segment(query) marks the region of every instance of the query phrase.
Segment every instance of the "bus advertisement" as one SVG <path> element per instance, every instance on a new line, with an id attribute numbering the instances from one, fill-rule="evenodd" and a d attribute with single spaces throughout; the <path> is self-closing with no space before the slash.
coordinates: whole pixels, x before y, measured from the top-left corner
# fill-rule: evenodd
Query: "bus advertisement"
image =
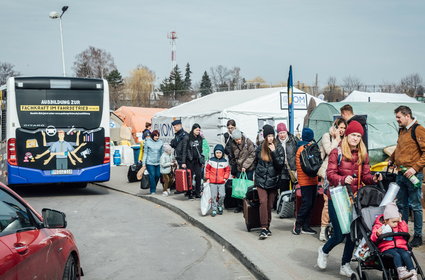
<path id="1" fill-rule="evenodd" d="M 97 182 L 108 181 L 110 177 L 110 145 L 109 122 L 109 96 L 107 80 L 101 79 L 92 79 L 64 77 L 10 77 L 5 86 L 0 87 L 1 117 L 1 126 L 0 181 L 9 185 L 55 183 L 79 183 L 84 186 L 88 182 Z"/>

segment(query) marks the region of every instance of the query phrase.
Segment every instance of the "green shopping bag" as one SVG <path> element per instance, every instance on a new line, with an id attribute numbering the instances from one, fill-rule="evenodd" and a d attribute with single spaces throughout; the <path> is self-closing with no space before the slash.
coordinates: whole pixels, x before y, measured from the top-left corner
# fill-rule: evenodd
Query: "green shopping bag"
<path id="1" fill-rule="evenodd" d="M 234 179 L 232 181 L 232 197 L 240 199 L 244 199 L 246 195 L 248 188 L 249 187 L 254 185 L 254 183 L 252 180 L 248 180 L 245 172 L 242 172 L 239 177 L 240 178 Z"/>

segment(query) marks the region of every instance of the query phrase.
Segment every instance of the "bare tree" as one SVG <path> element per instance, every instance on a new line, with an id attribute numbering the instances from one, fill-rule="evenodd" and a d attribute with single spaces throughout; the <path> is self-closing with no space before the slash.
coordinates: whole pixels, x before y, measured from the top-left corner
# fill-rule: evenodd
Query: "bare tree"
<path id="1" fill-rule="evenodd" d="M 11 77 L 20 75 L 20 73 L 19 72 L 14 70 L 14 65 L 6 62 L 0 62 L 0 85 L 4 84 L 6 83 L 8 78 Z"/>
<path id="2" fill-rule="evenodd" d="M 422 78 L 418 75 L 420 74 L 416 73 L 407 76 L 401 80 L 400 84 L 400 88 L 401 92 L 405 93 L 415 98 L 418 94 L 418 89 L 422 84 Z"/>
<path id="3" fill-rule="evenodd" d="M 230 84 L 231 90 L 237 90 L 241 89 L 242 83 L 242 78 L 240 74 L 240 67 L 234 67 L 230 70 L 229 74 L 230 78 Z"/>
<path id="4" fill-rule="evenodd" d="M 344 78 L 343 80 L 343 84 L 342 86 L 345 92 L 351 93 L 354 90 L 359 90 L 363 85 L 361 81 L 357 78 L 350 75 L 350 76 Z"/>
<path id="5" fill-rule="evenodd" d="M 87 49 L 76 55 L 73 67 L 74 72 L 77 77 L 90 78 L 100 78 L 107 77 L 112 71 L 116 69 L 113 58 L 111 54 L 102 49 L 96 48 L 90 45 Z"/>
<path id="6" fill-rule="evenodd" d="M 210 75 L 213 87 L 216 91 L 224 91 L 229 89 L 229 82 L 230 70 L 224 66 L 220 65 L 218 65 L 218 66 L 210 68 Z"/>
<path id="7" fill-rule="evenodd" d="M 155 73 L 145 66 L 137 66 L 139 67 L 130 72 L 130 76 L 126 80 L 125 86 L 128 93 L 132 101 L 132 105 L 140 107 L 142 106 L 146 106 L 150 107 L 150 98 L 151 94 L 154 90 L 154 83 L 156 78 Z"/>
<path id="8" fill-rule="evenodd" d="M 330 102 L 335 102 L 340 101 L 344 98 L 341 87 L 337 85 L 337 80 L 334 76 L 330 76 L 327 83 L 327 86 L 324 88 L 323 93 L 325 96 L 325 100 L 329 101 Z"/>

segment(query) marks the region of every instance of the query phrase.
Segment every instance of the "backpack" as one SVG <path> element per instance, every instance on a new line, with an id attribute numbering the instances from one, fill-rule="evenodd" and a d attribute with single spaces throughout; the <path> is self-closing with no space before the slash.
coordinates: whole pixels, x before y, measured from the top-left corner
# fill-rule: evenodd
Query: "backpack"
<path id="1" fill-rule="evenodd" d="M 321 155 L 320 149 L 316 142 L 312 142 L 304 146 L 304 150 L 301 152 L 300 157 L 301 166 L 304 173 L 310 177 L 314 177 L 317 176 L 318 171 L 320 168 L 323 162 Z"/>

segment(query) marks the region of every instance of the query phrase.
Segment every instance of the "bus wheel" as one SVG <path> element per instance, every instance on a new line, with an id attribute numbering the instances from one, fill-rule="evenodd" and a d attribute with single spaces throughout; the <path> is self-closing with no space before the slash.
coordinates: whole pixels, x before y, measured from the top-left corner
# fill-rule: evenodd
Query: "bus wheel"
<path id="1" fill-rule="evenodd" d="M 70 187 L 75 188 L 86 188 L 88 183 L 86 182 L 76 182 L 74 183 L 70 183 L 70 185 L 69 183 Z"/>

